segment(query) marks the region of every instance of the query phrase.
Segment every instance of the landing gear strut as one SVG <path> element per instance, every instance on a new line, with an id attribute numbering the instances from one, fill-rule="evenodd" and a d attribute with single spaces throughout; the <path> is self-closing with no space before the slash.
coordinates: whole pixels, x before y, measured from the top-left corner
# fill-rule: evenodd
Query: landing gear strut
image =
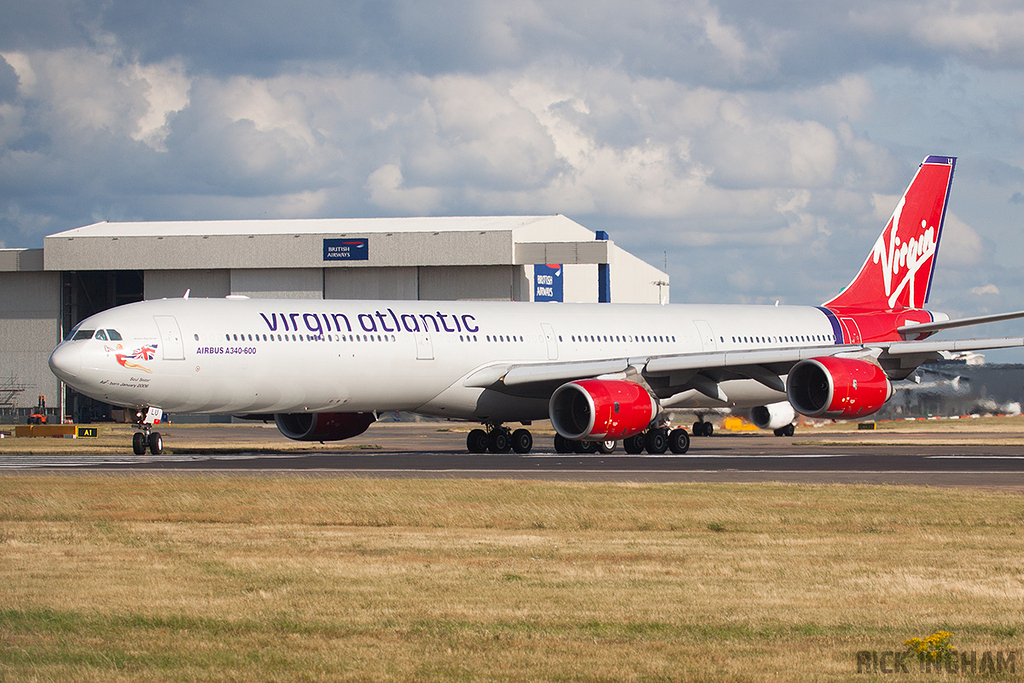
<path id="1" fill-rule="evenodd" d="M 152 455 L 160 455 L 162 451 L 162 437 L 159 432 L 152 431 L 152 427 L 162 418 L 162 410 L 158 408 L 144 407 L 135 411 L 135 423 L 141 431 L 134 434 L 132 441 L 134 455 L 144 455 L 148 447 Z"/>

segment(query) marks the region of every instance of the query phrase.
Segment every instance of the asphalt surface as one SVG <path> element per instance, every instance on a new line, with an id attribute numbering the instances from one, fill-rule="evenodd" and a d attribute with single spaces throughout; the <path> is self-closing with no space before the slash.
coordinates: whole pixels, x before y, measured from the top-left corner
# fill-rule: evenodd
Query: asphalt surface
<path id="1" fill-rule="evenodd" d="M 808 431 L 791 438 L 778 438 L 765 433 L 736 435 L 718 433 L 712 437 L 693 437 L 690 452 L 684 455 L 625 455 L 620 448 L 613 454 L 578 455 L 553 453 L 551 436 L 537 435 L 531 454 L 466 454 L 464 433 L 439 429 L 437 423 L 378 425 L 360 437 L 311 452 L 288 450 L 278 432 L 261 427 L 164 427 L 165 447 L 174 452 L 159 456 L 133 456 L 126 444 L 126 454 L 102 455 L 81 452 L 58 454 L 0 454 L 0 471 L 127 472 L 217 472 L 221 473 L 430 478 L 486 478 L 634 482 L 742 482 L 851 483 L 992 487 L 1024 490 L 1024 435 L 1011 433 L 874 433 L 818 434 Z"/>

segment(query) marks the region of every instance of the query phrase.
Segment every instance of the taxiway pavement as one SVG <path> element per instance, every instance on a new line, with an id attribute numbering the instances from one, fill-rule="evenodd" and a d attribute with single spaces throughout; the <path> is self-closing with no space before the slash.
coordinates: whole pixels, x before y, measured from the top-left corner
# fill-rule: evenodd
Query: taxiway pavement
<path id="1" fill-rule="evenodd" d="M 531 454 L 466 454 L 465 433 L 438 428 L 437 423 L 377 425 L 357 439 L 304 452 L 284 447 L 283 438 L 261 426 L 166 427 L 163 431 L 168 455 L 90 454 L 87 446 L 70 453 L 0 454 L 0 471 L 124 472 L 203 472 L 329 476 L 537 479 L 575 481 L 656 482 L 776 482 L 998 487 L 1024 490 L 1024 448 L 1020 434 L 973 432 L 869 433 L 817 434 L 808 430 L 792 438 L 777 438 L 765 433 L 736 435 L 719 433 L 712 437 L 693 437 L 690 452 L 684 455 L 629 455 L 622 453 L 585 455 L 554 453 L 551 436 L 537 435 Z"/>

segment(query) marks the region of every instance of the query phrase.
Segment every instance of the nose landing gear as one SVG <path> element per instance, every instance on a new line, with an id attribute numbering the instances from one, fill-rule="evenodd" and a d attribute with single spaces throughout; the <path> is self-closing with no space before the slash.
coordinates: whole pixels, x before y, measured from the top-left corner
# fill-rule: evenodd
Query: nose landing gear
<path id="1" fill-rule="evenodd" d="M 135 410 L 135 423 L 142 432 L 137 432 L 133 435 L 132 444 L 134 455 L 144 455 L 148 447 L 152 455 L 160 455 L 163 449 L 162 438 L 159 432 L 153 432 L 152 427 L 162 418 L 162 409 L 150 407 L 143 407 Z"/>

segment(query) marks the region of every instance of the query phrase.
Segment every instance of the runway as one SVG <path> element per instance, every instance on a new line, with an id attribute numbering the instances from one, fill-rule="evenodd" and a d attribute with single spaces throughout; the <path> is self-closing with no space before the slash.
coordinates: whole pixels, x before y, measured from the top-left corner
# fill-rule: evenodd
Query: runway
<path id="1" fill-rule="evenodd" d="M 1024 449 L 1019 432 L 958 432 L 809 434 L 780 439 L 767 434 L 721 435 L 693 438 L 690 452 L 684 455 L 628 455 L 623 453 L 583 455 L 553 453 L 551 436 L 538 435 L 531 454 L 467 454 L 464 445 L 465 434 L 428 424 L 379 424 L 359 438 L 302 452 L 261 426 L 168 427 L 164 432 L 170 453 L 158 456 L 80 452 L 49 454 L 0 453 L 0 470 L 7 473 L 33 471 L 149 473 L 167 472 L 235 474 L 428 478 L 483 478 L 626 482 L 773 482 L 997 487 L 1024 490 Z"/>

